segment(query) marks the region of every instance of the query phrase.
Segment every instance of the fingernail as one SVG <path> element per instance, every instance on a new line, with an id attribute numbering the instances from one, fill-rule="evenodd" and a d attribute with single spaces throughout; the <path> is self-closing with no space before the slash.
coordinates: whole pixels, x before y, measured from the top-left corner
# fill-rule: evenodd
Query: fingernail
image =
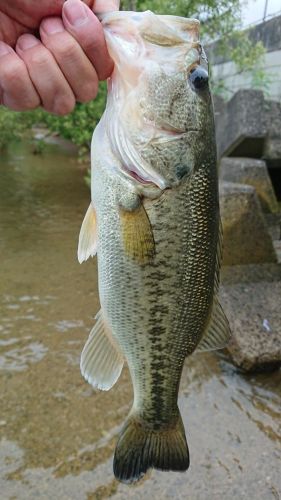
<path id="1" fill-rule="evenodd" d="M 85 24 L 88 20 L 88 11 L 86 6 L 79 0 L 67 0 L 64 4 L 63 11 L 66 18 L 69 23 L 74 26 L 77 27 L 83 24 Z"/>
<path id="2" fill-rule="evenodd" d="M 53 17 L 55 18 L 49 18 L 42 21 L 41 26 L 41 27 L 43 30 L 47 35 L 51 35 L 65 31 L 64 30 L 64 26 L 61 20 L 62 19 L 57 18 Z"/>
<path id="3" fill-rule="evenodd" d="M 0 43 L 0 57 L 1 57 L 13 52 L 13 50 L 3 42 L 1 40 Z"/>
<path id="4" fill-rule="evenodd" d="M 18 39 L 17 46 L 18 48 L 24 51 L 32 48 L 39 44 L 40 42 L 37 38 L 32 35 L 26 34 L 27 35 L 23 35 Z"/>

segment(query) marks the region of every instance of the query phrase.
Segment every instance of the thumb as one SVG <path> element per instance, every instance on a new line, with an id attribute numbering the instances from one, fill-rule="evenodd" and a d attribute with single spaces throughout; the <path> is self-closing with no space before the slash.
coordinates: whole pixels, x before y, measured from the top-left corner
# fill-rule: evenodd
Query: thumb
<path id="1" fill-rule="evenodd" d="M 95 0 L 94 3 L 93 10 L 95 14 L 101 13 L 120 10 L 119 9 L 120 5 L 120 0 Z"/>

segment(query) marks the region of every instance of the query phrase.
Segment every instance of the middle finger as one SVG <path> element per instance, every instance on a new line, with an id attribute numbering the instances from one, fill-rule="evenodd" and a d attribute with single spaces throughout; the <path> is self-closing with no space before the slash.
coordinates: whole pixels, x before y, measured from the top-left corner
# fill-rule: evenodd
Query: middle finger
<path id="1" fill-rule="evenodd" d="M 43 107 L 48 111 L 57 114 L 66 114 L 72 111 L 75 105 L 75 98 L 71 88 L 65 78 L 52 54 L 37 38 L 29 34 L 24 34 L 18 39 L 16 51 L 26 64 L 30 77 L 41 99 Z"/>

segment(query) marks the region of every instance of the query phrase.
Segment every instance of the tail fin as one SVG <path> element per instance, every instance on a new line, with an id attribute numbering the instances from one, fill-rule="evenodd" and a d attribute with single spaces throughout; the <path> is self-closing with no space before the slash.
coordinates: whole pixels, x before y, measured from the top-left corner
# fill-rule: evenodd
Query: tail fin
<path id="1" fill-rule="evenodd" d="M 189 455 L 184 428 L 181 417 L 179 412 L 177 423 L 172 427 L 159 430 L 154 430 L 144 421 L 140 419 L 137 415 L 131 414 L 125 424 L 122 430 L 116 447 L 113 466 L 115 477 L 120 481 L 126 483 L 131 483 L 140 479 L 146 472 L 150 468 L 155 468 L 161 470 L 186 471 L 189 466 Z"/>

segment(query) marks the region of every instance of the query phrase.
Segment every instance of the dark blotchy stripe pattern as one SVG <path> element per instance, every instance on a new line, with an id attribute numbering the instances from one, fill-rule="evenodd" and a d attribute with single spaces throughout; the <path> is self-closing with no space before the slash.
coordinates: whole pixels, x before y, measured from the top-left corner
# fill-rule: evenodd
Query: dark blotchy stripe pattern
<path id="1" fill-rule="evenodd" d="M 144 205 L 151 223 L 155 240 L 156 254 L 152 263 L 141 265 L 135 262 L 124 253 L 121 234 L 118 207 L 118 197 L 123 188 L 122 179 L 115 177 L 100 163 L 94 171 L 94 195 L 97 212 L 99 246 L 98 247 L 99 285 L 102 308 L 128 363 L 134 387 L 134 409 L 154 430 L 170 426 L 178 418 L 177 397 L 182 368 L 185 357 L 193 352 L 201 338 L 209 317 L 212 304 L 219 220 L 216 170 L 215 162 L 210 160 L 197 168 L 191 177 L 183 179 L 180 185 L 165 191 L 157 201 L 144 200 Z"/>

